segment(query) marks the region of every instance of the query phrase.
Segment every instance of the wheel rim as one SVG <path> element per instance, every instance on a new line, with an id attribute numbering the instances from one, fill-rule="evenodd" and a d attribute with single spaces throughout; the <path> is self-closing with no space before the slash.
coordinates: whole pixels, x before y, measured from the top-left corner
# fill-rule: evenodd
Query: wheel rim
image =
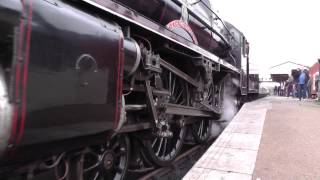
<path id="1" fill-rule="evenodd" d="M 172 115 L 166 114 L 160 110 L 157 110 L 159 120 L 165 127 L 164 129 L 170 130 L 173 134 L 169 137 L 160 137 L 153 132 L 149 138 L 146 142 L 147 154 L 155 164 L 161 166 L 165 166 L 169 164 L 179 153 L 183 144 L 183 140 L 185 135 L 186 129 L 183 122 L 184 116 Z M 188 105 L 188 85 L 182 80 L 177 77 L 172 73 L 168 71 L 164 71 L 162 74 L 163 88 L 168 91 L 170 95 L 165 102 L 170 103 L 181 105 Z M 157 98 L 156 101 L 157 105 L 159 100 Z"/>
<path id="2" fill-rule="evenodd" d="M 180 151 L 181 148 L 183 144 L 183 139 L 185 134 L 185 130 L 184 126 L 181 130 L 179 127 L 174 127 L 171 129 L 180 129 L 180 130 L 173 130 L 173 137 L 165 138 L 167 137 L 159 137 L 153 136 L 150 141 L 150 146 L 151 146 L 150 150 L 154 157 L 152 158 L 155 163 L 160 166 L 165 166 L 173 160 L 177 155 Z"/>
<path id="3" fill-rule="evenodd" d="M 104 180 L 108 179 L 121 180 L 125 178 L 125 174 L 127 169 L 129 157 L 129 141 L 127 137 L 123 135 L 118 135 L 105 145 L 87 149 L 81 154 L 80 159 L 78 163 L 79 173 L 80 175 L 79 180 Z"/>

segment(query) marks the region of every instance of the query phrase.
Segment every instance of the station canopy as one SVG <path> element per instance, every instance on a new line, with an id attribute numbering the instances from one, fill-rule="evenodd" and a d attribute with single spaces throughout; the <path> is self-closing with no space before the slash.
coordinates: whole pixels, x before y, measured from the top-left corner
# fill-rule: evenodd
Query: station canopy
<path id="1" fill-rule="evenodd" d="M 289 74 L 271 74 L 271 77 L 272 81 L 276 82 L 280 82 L 278 83 L 283 82 L 287 80 L 288 80 L 289 76 Z"/>
<path id="2" fill-rule="evenodd" d="M 272 81 L 277 82 L 282 82 L 287 81 L 292 72 L 292 70 L 301 69 L 301 70 L 305 69 L 309 69 L 309 67 L 301 64 L 296 63 L 289 61 L 273 66 L 269 69 L 269 73 L 271 77 Z"/>

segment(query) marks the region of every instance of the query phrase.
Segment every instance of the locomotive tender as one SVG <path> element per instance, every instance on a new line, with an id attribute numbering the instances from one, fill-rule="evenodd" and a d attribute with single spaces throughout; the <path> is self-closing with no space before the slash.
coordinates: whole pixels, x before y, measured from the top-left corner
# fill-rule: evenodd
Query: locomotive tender
<path id="1" fill-rule="evenodd" d="M 42 172 L 51 171 L 56 179 L 124 179 L 127 169 L 141 171 L 153 166 L 168 166 L 179 153 L 184 143 L 204 143 L 209 139 L 212 123 L 218 123 L 223 110 L 224 93 L 231 93 L 224 88 L 229 84 L 236 92 L 237 99 L 249 93 L 248 82 L 248 44 L 244 35 L 231 24 L 222 20 L 214 13 L 209 0 L 42 0 L 5 0 L 0 2 L 0 169 L 0 178 L 9 178 L 16 175 L 22 178 L 32 179 Z M 231 83 L 233 78 L 239 80 L 240 85 L 236 86 Z"/>

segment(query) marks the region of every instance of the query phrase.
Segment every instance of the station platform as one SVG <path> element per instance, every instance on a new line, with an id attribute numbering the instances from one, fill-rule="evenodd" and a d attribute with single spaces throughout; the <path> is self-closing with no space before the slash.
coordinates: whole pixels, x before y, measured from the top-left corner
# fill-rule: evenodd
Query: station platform
<path id="1" fill-rule="evenodd" d="M 296 99 L 284 97 L 269 96 L 243 105 L 243 106 L 217 139 L 184 177 L 183 180 L 278 180 L 291 180 L 295 179 L 300 180 L 320 180 L 320 105 L 313 101 L 306 100 L 300 101 Z"/>

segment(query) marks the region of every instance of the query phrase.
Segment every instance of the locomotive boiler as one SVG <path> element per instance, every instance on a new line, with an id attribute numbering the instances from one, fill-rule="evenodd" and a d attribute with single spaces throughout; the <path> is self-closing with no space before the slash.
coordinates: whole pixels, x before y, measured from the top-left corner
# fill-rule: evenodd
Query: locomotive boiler
<path id="1" fill-rule="evenodd" d="M 224 95 L 232 92 L 236 100 L 249 93 L 246 79 L 248 72 L 248 44 L 244 35 L 231 24 L 222 20 L 212 9 L 209 1 L 156 0 L 152 1 L 140 0 L 136 1 L 124 0 L 7 0 L 0 2 L 0 164 L 0 177 L 6 179 L 17 177 L 23 179 L 37 178 L 41 173 L 51 171 L 55 179 L 124 179 L 128 169 L 142 171 L 152 167 L 167 166 L 174 160 L 185 143 L 203 143 L 209 141 L 212 124 L 219 124 L 223 108 Z M 234 79 L 239 81 L 240 85 L 232 84 Z"/>

